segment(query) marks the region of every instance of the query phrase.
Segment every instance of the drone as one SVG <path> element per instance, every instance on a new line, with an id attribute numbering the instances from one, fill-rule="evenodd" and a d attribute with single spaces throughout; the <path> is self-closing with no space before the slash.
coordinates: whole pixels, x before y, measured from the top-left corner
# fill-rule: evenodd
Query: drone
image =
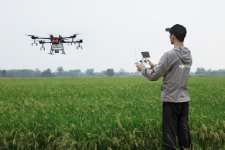
<path id="1" fill-rule="evenodd" d="M 72 44 L 76 45 L 77 42 L 78 44 L 77 49 L 79 48 L 83 49 L 83 47 L 79 44 L 83 43 L 83 40 L 81 39 L 77 41 L 74 41 L 74 40 L 78 34 L 74 34 L 74 35 L 67 37 L 62 37 L 60 34 L 59 37 L 55 37 L 52 35 L 51 34 L 49 38 L 36 37 L 38 36 L 32 35 L 26 35 L 29 36 L 34 40 L 34 43 L 30 44 L 33 46 L 34 45 L 38 46 L 38 42 L 43 46 L 39 49 L 41 50 L 45 50 L 44 44 L 46 43 L 50 43 L 51 47 L 49 55 L 54 55 L 53 52 L 58 53 L 60 52 L 58 51 L 62 51 L 62 54 L 65 54 L 64 46 L 63 45 L 64 43 L 68 43 L 69 46 L 69 44 L 73 45 Z M 69 38 L 73 39 L 71 40 L 73 41 L 65 41 L 69 39 Z M 42 40 L 37 40 L 37 39 L 41 39 Z M 45 41 L 45 40 L 49 40 L 50 41 Z"/>

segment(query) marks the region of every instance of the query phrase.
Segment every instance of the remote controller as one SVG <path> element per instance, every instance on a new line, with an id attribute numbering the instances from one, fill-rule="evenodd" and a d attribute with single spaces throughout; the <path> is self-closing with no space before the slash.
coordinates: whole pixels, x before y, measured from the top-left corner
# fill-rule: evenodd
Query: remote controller
<path id="1" fill-rule="evenodd" d="M 136 59 L 137 61 L 133 64 L 137 65 L 141 63 L 141 61 L 143 61 L 145 67 L 146 65 L 147 68 L 151 68 L 151 67 L 148 62 L 147 59 L 148 58 L 150 58 L 149 52 L 141 52 L 142 54 L 142 60 L 140 60 L 139 61 L 136 56 Z M 136 55 L 136 51 L 135 54 Z"/>

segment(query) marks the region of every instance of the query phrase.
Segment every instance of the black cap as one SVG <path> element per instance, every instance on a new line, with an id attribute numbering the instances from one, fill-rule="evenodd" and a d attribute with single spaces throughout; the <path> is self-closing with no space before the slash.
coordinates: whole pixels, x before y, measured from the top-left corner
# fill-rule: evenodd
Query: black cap
<path id="1" fill-rule="evenodd" d="M 176 36 L 177 39 L 183 42 L 185 37 L 186 37 L 187 30 L 186 29 L 184 26 L 177 24 L 175 25 L 171 28 L 166 28 L 165 30 L 169 32 L 175 36 Z"/>

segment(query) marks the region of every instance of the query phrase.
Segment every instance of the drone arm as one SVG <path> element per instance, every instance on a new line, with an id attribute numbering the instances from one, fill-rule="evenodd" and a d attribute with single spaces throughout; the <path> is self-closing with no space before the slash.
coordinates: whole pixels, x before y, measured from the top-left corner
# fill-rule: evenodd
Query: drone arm
<path id="1" fill-rule="evenodd" d="M 78 43 L 75 41 L 64 41 L 61 43 Z"/>
<path id="2" fill-rule="evenodd" d="M 51 42 L 39 41 L 40 44 L 49 43 L 53 43 Z"/>
<path id="3" fill-rule="evenodd" d="M 66 38 L 75 38 L 73 37 L 62 37 L 63 39 Z"/>
<path id="4" fill-rule="evenodd" d="M 63 43 L 83 43 L 83 41 L 63 41 Z"/>
<path id="5" fill-rule="evenodd" d="M 51 39 L 49 38 L 44 38 L 38 37 L 35 39 Z"/>

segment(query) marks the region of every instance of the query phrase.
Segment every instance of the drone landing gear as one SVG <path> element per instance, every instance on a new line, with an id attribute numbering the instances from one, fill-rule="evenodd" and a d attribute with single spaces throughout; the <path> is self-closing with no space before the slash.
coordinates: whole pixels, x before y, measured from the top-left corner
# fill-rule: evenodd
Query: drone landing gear
<path id="1" fill-rule="evenodd" d="M 45 50 L 44 44 L 41 45 L 43 46 L 39 49 L 41 50 L 41 49 Z"/>
<path id="2" fill-rule="evenodd" d="M 47 54 L 54 55 L 53 52 L 52 47 L 50 50 L 50 53 Z"/>
<path id="3" fill-rule="evenodd" d="M 60 53 L 66 55 L 64 50 L 62 50 L 62 53 Z"/>
<path id="4" fill-rule="evenodd" d="M 77 49 L 80 47 L 82 51 L 83 47 L 82 46 L 77 46 Z"/>
<path id="5" fill-rule="evenodd" d="M 30 44 L 33 46 L 33 44 L 36 44 L 37 47 L 38 45 L 39 44 L 35 43 Z"/>

